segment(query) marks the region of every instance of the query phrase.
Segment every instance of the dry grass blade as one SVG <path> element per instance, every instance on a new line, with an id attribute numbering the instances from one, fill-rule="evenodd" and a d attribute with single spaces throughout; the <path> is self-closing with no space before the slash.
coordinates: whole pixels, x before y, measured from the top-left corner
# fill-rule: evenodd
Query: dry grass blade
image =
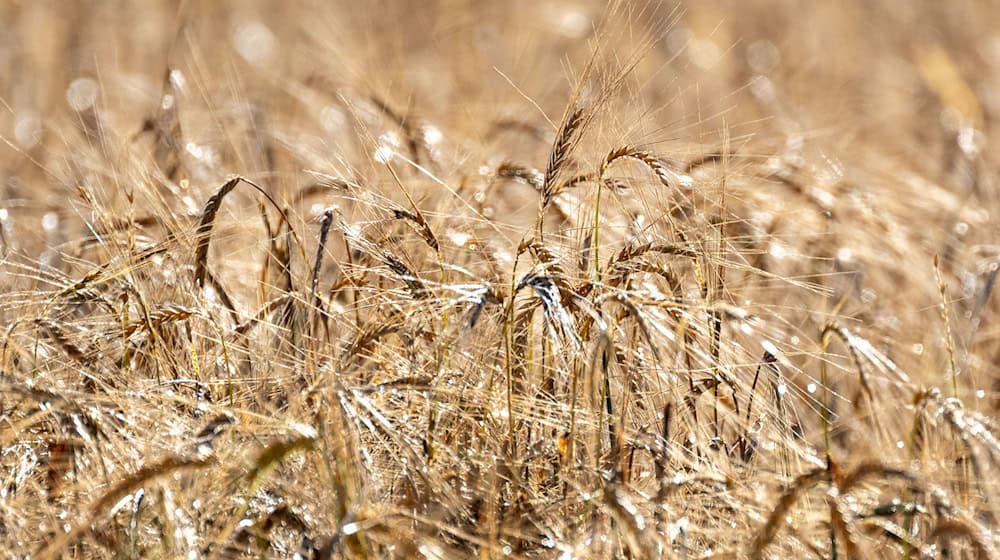
<path id="1" fill-rule="evenodd" d="M 483 311 L 488 304 L 497 305 L 503 303 L 503 298 L 499 296 L 485 285 L 477 297 L 472 300 L 473 307 L 469 315 L 467 325 L 470 330 L 475 327 Z"/>
<path id="2" fill-rule="evenodd" d="M 859 545 L 856 538 L 854 529 L 850 521 L 852 514 L 844 500 L 837 498 L 830 498 L 829 508 L 831 521 L 831 539 L 836 539 L 838 534 L 843 541 L 846 551 L 846 558 L 862 558 Z"/>
<path id="3" fill-rule="evenodd" d="M 10 247 L 5 230 L 6 230 L 6 219 L 0 219 L 0 258 L 5 259 L 9 256 Z"/>
<path id="4" fill-rule="evenodd" d="M 236 306 L 228 292 L 218 279 L 209 270 L 205 274 L 208 284 L 215 292 L 223 306 L 229 313 L 234 323 L 238 321 L 239 315 L 236 309 Z"/>
<path id="5" fill-rule="evenodd" d="M 760 373 L 762 367 L 767 366 L 776 379 L 780 378 L 780 371 L 777 366 L 777 357 L 766 349 L 762 359 L 757 365 L 753 380 L 748 395 L 748 401 L 745 420 L 744 432 L 739 442 L 744 460 L 749 461 L 756 450 L 756 441 L 750 435 L 753 404 Z M 777 401 L 780 407 L 780 392 Z"/>
<path id="6" fill-rule="evenodd" d="M 488 139 L 493 139 L 501 133 L 507 131 L 518 132 L 540 142 L 544 140 L 546 135 L 543 127 L 534 122 L 512 118 L 502 118 L 491 121 L 486 137 Z"/>

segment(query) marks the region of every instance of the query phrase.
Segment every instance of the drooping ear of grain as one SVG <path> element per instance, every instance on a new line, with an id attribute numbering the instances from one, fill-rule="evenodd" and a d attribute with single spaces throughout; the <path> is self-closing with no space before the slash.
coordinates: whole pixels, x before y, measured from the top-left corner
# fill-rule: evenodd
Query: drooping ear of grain
<path id="1" fill-rule="evenodd" d="M 784 492 L 768 516 L 767 520 L 754 539 L 751 547 L 750 556 L 753 560 L 762 559 L 765 548 L 772 543 L 779 530 L 786 522 L 786 516 L 801 496 L 804 493 L 818 484 L 828 479 L 828 472 L 825 467 L 815 469 L 799 476 Z"/>
<path id="2" fill-rule="evenodd" d="M 207 262 L 212 230 L 216 216 L 224 199 L 237 185 L 242 180 L 239 176 L 226 182 L 207 202 L 202 214 L 196 233 L 195 268 L 195 282 L 198 287 L 203 287 L 207 269 Z"/>
<path id="3" fill-rule="evenodd" d="M 43 327 L 47 336 L 73 360 L 79 363 L 83 363 L 87 355 L 71 341 L 62 326 L 55 321 L 47 319 L 42 319 L 35 322 Z"/>
<path id="4" fill-rule="evenodd" d="M 602 163 L 601 169 L 599 175 L 602 179 L 610 166 L 615 162 L 621 159 L 630 158 L 640 162 L 652 171 L 657 178 L 664 186 L 671 187 L 677 186 L 677 173 L 673 171 L 664 159 L 653 154 L 651 152 L 626 145 L 618 148 L 609 152 Z"/>
<path id="5" fill-rule="evenodd" d="M 333 218 L 333 211 L 329 209 L 322 214 L 320 225 L 319 240 L 316 255 L 312 272 L 311 289 L 311 293 L 316 295 L 319 281 L 319 276 L 322 266 L 322 262 Z"/>
<path id="6" fill-rule="evenodd" d="M 545 185 L 545 178 L 544 174 L 536 169 L 509 162 L 503 162 L 496 170 L 497 177 L 514 180 L 530 186 L 540 193 L 542 193 Z"/>
<path id="7" fill-rule="evenodd" d="M 962 539 L 968 542 L 974 553 L 977 560 L 994 560 L 996 556 L 990 542 L 990 532 L 981 527 L 976 527 L 970 520 L 960 519 L 941 519 L 935 526 L 928 538 L 929 541 L 940 543 L 942 551 L 950 550 L 949 542 Z"/>
<path id="8" fill-rule="evenodd" d="M 86 531 L 94 529 L 97 523 L 102 522 L 109 509 L 124 496 L 156 478 L 182 470 L 202 468 L 212 463 L 215 459 L 211 457 L 188 458 L 176 456 L 170 456 L 155 463 L 147 465 L 121 480 L 102 494 L 100 498 L 89 508 L 89 519 L 45 543 L 34 556 L 42 559 L 59 558 L 67 547 L 83 536 Z"/>
<path id="9" fill-rule="evenodd" d="M 412 224 L 420 236 L 425 242 L 430 247 L 436 251 L 440 250 L 439 242 L 427 222 L 422 213 L 415 213 L 400 209 L 394 209 L 394 216 L 398 219 L 406 220 L 407 222 Z"/>

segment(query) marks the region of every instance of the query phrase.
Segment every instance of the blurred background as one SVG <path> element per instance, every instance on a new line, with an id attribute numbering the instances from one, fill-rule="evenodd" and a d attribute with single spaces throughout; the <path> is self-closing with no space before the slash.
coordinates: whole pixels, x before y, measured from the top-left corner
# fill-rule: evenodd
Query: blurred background
<path id="1" fill-rule="evenodd" d="M 938 178 L 956 171 L 956 150 L 984 151 L 1000 109 L 1000 35 L 995 31 L 1000 5 L 986 1 L 724 2 L 630 2 L 613 6 L 603 2 L 438 0 L 430 2 L 190 1 L 0 2 L 4 31 L 0 36 L 0 130 L 11 143 L 45 163 L 46 153 L 70 140 L 66 122 L 80 124 L 80 114 L 94 107 L 100 124 L 123 135 L 140 130 L 144 119 L 155 112 L 168 68 L 179 71 L 183 126 L 193 134 L 221 134 L 231 113 L 247 110 L 280 125 L 291 123 L 317 134 L 334 135 L 339 117 L 321 101 L 347 89 L 376 93 L 396 106 L 436 119 L 444 130 L 459 126 L 473 134 L 482 110 L 536 117 L 523 95 L 558 117 L 592 48 L 596 28 L 618 42 L 601 56 L 626 60 L 640 42 L 645 50 L 634 76 L 633 106 L 640 102 L 644 141 L 709 142 L 725 121 L 733 133 L 808 138 L 810 148 L 826 145 L 841 151 L 868 142 Z M 28 172 L 21 154 L 9 148 L 0 153 L 8 180 Z M 263 166 L 235 145 L 242 166 Z"/>

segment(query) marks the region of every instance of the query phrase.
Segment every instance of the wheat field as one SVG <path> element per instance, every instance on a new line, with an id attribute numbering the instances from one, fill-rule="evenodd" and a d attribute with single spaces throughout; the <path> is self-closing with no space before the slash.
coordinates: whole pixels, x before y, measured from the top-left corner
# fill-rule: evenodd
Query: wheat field
<path id="1" fill-rule="evenodd" d="M 1000 297 L 993 293 L 1000 268 L 1000 3 L 988 1 L 736 1 L 406 0 L 4 1 L 0 1 L 0 552 L 3 558 L 522 558 L 597 559 L 806 558 L 997 559 L 1000 488 Z"/>

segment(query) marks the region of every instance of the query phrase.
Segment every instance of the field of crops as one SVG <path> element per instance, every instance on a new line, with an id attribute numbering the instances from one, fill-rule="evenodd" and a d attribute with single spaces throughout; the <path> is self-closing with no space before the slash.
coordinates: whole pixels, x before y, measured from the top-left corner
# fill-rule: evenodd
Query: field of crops
<path id="1" fill-rule="evenodd" d="M 1000 540 L 1000 296 L 994 294 L 1000 260 L 1000 3 L 986 0 L 712 1 L 248 0 L 0 1 L 0 556 L 7 558 L 453 558 L 668 559 L 805 558 L 996 558 Z"/>

